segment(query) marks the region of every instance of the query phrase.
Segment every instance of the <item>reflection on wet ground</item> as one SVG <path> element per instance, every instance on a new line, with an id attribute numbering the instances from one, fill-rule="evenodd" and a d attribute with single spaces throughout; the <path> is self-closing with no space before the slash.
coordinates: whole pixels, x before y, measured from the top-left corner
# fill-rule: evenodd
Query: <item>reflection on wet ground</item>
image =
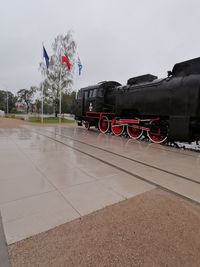
<path id="1" fill-rule="evenodd" d="M 33 127 L 28 128 L 10 129 L 0 129 L 0 146 L 1 150 L 0 169 L 0 206 L 7 243 L 9 244 L 49 229 L 99 209 L 152 189 L 155 187 L 129 175 L 125 175 L 118 170 L 86 155 L 36 133 L 37 129 Z M 124 146 L 124 141 L 112 140 L 112 145 L 109 141 L 109 137 L 98 135 L 95 131 L 90 133 L 78 128 L 61 128 L 51 127 L 46 130 L 56 133 L 60 133 L 92 143 L 97 143 L 106 147 L 118 145 L 121 150 Z M 76 143 L 72 140 L 68 140 L 72 147 Z"/>
<path id="2" fill-rule="evenodd" d="M 101 134 L 94 130 L 89 131 L 78 127 L 29 127 L 14 129 L 0 129 L 0 206 L 6 238 L 9 244 L 49 229 L 104 207 L 153 189 L 155 183 L 184 196 L 200 202 L 200 161 L 200 155 L 196 153 L 179 151 L 156 144 L 134 141 L 127 138 Z M 183 180 L 179 177 L 168 173 L 169 171 L 181 176 L 185 176 L 195 181 Z M 124 168 L 127 173 L 119 169 Z M 145 177 L 142 181 L 139 177 Z M 146 165 L 155 166 L 152 168 Z"/>

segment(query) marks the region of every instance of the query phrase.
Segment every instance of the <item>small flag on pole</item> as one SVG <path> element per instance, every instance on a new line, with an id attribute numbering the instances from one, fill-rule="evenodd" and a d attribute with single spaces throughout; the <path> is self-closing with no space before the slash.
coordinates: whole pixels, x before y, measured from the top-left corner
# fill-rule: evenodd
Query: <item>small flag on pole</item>
<path id="1" fill-rule="evenodd" d="M 79 76 L 81 75 L 81 71 L 83 66 L 82 65 L 79 57 L 78 55 L 78 60 L 77 65 L 78 63 Z"/>
<path id="2" fill-rule="evenodd" d="M 48 70 L 49 64 L 49 57 L 46 50 L 44 46 L 43 47 L 43 58 L 45 58 L 46 66 Z"/>
<path id="3" fill-rule="evenodd" d="M 66 63 L 66 64 L 68 68 L 68 70 L 70 70 L 71 64 L 67 56 L 63 55 L 65 56 L 61 56 L 61 61 Z"/>

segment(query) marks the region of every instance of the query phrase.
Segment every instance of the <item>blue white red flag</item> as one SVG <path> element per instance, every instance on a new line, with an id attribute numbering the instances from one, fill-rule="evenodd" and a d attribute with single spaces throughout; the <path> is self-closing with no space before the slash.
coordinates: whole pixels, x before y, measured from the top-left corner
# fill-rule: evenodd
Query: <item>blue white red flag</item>
<path id="1" fill-rule="evenodd" d="M 45 59 L 47 70 L 49 66 L 49 57 L 46 50 L 44 46 L 43 47 L 43 56 Z"/>
<path id="2" fill-rule="evenodd" d="M 79 73 L 79 75 L 81 75 L 81 71 L 83 66 L 82 66 L 79 56 L 78 57 L 78 61 L 77 61 Z"/>

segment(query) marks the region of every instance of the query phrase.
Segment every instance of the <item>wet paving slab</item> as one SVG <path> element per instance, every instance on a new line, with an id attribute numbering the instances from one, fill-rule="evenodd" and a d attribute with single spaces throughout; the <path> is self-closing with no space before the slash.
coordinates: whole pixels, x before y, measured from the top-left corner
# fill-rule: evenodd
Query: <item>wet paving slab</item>
<path id="1" fill-rule="evenodd" d="M 65 128 L 56 128 L 47 130 L 51 132 L 60 134 L 64 136 L 73 138 L 77 140 L 88 142 L 88 137 L 90 145 L 97 146 L 112 152 L 117 153 L 126 157 L 152 165 L 156 167 L 165 169 L 165 170 L 177 173 L 177 174 L 186 176 L 195 180 L 200 181 L 200 153 L 196 152 L 180 150 L 173 148 L 146 142 L 136 141 L 138 140 L 132 140 L 128 138 L 105 135 L 93 130 L 89 131 L 79 128 L 74 131 L 71 128 L 68 132 Z M 84 146 L 84 144 L 81 145 Z"/>
<path id="2" fill-rule="evenodd" d="M 125 174 L 110 166 L 60 143 L 51 140 L 37 133 L 37 129 L 33 127 L 28 128 L 8 129 L 1 129 L 0 134 L 1 159 L 0 162 L 0 207 L 7 244 L 10 244 L 36 234 L 47 230 L 107 206 L 156 188 L 154 186 Z M 103 138 L 92 132 L 91 136 L 77 128 L 65 128 L 65 134 L 76 137 L 80 134 L 79 138 L 86 140 L 90 143 L 95 141 L 101 145 L 106 141 Z M 47 129 L 54 132 L 61 131 L 59 127 L 52 127 Z M 69 144 L 74 145 L 74 141 L 72 139 Z"/>
<path id="3" fill-rule="evenodd" d="M 96 131 L 89 131 L 79 128 L 67 132 L 65 128 L 57 128 L 52 131 L 49 129 L 40 129 L 45 136 L 51 138 L 56 138 L 58 142 L 66 145 L 93 157 L 123 172 L 122 176 L 127 173 L 151 184 L 158 186 L 163 189 L 168 190 L 193 201 L 200 203 L 200 154 L 195 152 L 179 150 L 169 147 L 151 143 L 147 143 L 131 140 L 126 138 L 100 134 Z M 91 172 L 91 168 L 86 170 Z"/>
<path id="4" fill-rule="evenodd" d="M 153 166 L 155 168 L 164 170 L 168 172 L 174 173 L 180 176 L 184 176 L 195 181 L 200 182 L 200 153 L 196 152 L 182 150 L 170 147 L 164 146 L 146 142 L 135 141 L 124 137 L 118 137 L 110 135 L 105 135 L 93 130 L 89 131 L 79 128 L 74 131 L 72 128 L 69 132 L 64 128 L 59 128 L 55 129 L 47 129 L 46 134 L 52 133 L 56 136 L 62 139 L 61 140 L 67 144 L 69 144 L 73 141 L 68 138 L 71 138 L 82 142 L 74 142 L 73 146 L 79 149 L 84 150 L 87 145 L 83 143 L 89 143 L 91 145 L 90 152 L 94 151 L 94 153 L 100 157 L 105 156 L 104 151 L 100 150 L 96 152 L 95 146 L 97 146 L 106 151 L 106 150 L 123 156 L 139 164 L 136 165 L 140 167 L 140 163 Z M 107 153 L 108 161 L 111 156 Z M 130 162 L 126 164 L 130 164 Z"/>
<path id="5" fill-rule="evenodd" d="M 155 183 L 196 201 L 200 203 L 200 185 L 162 171 L 157 168 L 183 175 L 195 181 L 200 181 L 200 154 L 188 151 L 181 151 L 149 143 L 142 143 L 125 138 L 100 134 L 96 131 L 90 131 L 77 127 L 26 127 L 15 129 L 0 129 L 0 146 L 1 150 L 0 171 L 0 207 L 7 244 L 10 244 L 55 227 L 105 207 L 154 189 L 156 186 L 150 183 Z M 144 177 L 147 182 L 138 178 L 139 176 Z M 121 171 L 122 166 L 128 173 Z M 114 154 L 123 155 L 123 159 Z M 55 137 L 59 142 L 51 140 Z M 157 167 L 151 169 L 148 165 Z M 99 150 L 96 146 L 104 149 Z M 140 162 L 147 164 L 141 165 Z"/>

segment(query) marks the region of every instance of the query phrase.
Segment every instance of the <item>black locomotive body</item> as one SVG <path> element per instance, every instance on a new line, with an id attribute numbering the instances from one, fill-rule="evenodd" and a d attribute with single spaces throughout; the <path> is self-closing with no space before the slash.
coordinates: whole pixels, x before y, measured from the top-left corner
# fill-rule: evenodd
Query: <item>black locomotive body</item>
<path id="1" fill-rule="evenodd" d="M 120 135 L 126 130 L 131 138 L 138 139 L 145 131 L 153 142 L 160 143 L 166 140 L 189 141 L 200 139 L 200 58 L 190 60 L 176 64 L 173 69 L 169 74 L 167 78 L 159 79 L 155 76 L 149 74 L 132 78 L 128 80 L 127 85 L 123 86 L 116 82 L 102 82 L 96 85 L 80 89 L 78 93 L 75 118 L 80 124 L 84 123 L 85 127 L 96 126 L 101 132 L 105 133 L 110 130 L 116 135 Z"/>

